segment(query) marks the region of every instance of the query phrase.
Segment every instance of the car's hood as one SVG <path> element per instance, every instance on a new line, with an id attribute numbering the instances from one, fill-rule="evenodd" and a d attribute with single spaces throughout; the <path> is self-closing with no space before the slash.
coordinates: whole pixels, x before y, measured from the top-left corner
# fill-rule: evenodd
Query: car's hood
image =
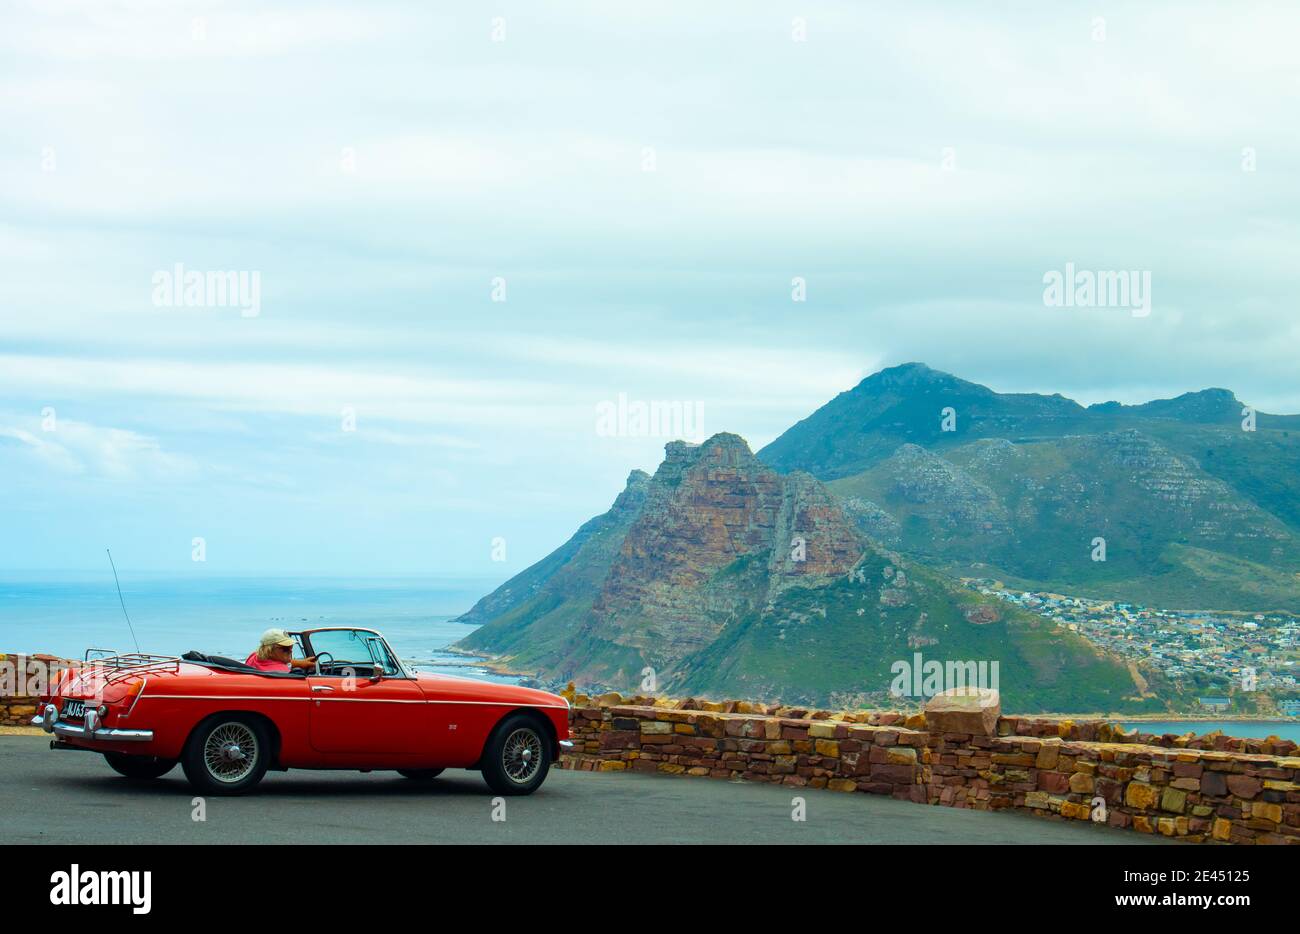
<path id="1" fill-rule="evenodd" d="M 544 691 L 520 686 L 496 683 L 474 679 L 419 672 L 417 676 L 418 682 L 428 694 L 437 695 L 438 699 L 518 704 L 522 706 L 557 707 L 568 709 L 568 703 L 562 696 Z"/>

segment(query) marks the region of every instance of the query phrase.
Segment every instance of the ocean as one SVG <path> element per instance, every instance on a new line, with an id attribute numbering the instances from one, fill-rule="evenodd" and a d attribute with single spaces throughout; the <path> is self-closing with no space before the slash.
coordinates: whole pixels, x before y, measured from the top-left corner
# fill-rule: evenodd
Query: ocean
<path id="1" fill-rule="evenodd" d="M 417 669 L 516 684 L 516 677 L 494 674 L 468 658 L 446 652 L 445 648 L 478 627 L 451 621 L 495 585 L 491 581 L 438 583 L 406 578 L 363 579 L 340 581 L 318 578 L 136 578 L 122 581 L 122 593 L 140 651 L 174 656 L 192 650 L 242 659 L 255 649 L 261 632 L 272 627 L 296 630 L 320 626 L 359 625 L 382 632 L 397 655 Z M 80 660 L 87 648 L 106 648 L 123 652 L 136 650 L 111 577 L 104 580 L 69 579 L 17 580 L 0 578 L 0 653 L 45 653 Z"/>
<path id="2" fill-rule="evenodd" d="M 1148 733 L 1161 734 L 1170 733 L 1181 735 L 1190 731 L 1200 735 L 1218 730 L 1229 736 L 1244 738 L 1266 738 L 1270 735 L 1300 743 L 1300 721 L 1244 721 L 1187 720 L 1183 721 L 1122 721 L 1125 730 L 1135 728 Z"/>

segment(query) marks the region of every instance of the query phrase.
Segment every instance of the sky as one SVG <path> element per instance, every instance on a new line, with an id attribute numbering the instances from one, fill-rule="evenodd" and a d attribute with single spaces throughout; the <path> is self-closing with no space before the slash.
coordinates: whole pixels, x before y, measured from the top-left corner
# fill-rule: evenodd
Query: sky
<path id="1" fill-rule="evenodd" d="M 1139 402 L 1217 385 L 1266 412 L 1299 413 L 1300 145 L 1300 7 L 1290 4 L 860 3 L 357 3 L 19 2 L 0 10 L 0 577 L 102 569 L 106 546 L 128 573 L 472 576 L 502 581 L 561 544 L 584 520 L 607 509 L 633 468 L 653 471 L 673 431 L 598 418 L 620 405 L 663 401 L 686 408 L 698 433 L 737 432 L 755 449 L 880 367 L 916 360 L 1002 391 L 1061 393 L 1083 402 Z M 1149 275 L 1151 310 L 1046 304 L 1044 275 L 1073 268 Z M 251 291 L 188 305 L 165 288 L 179 264 L 182 274 L 241 273 Z"/>

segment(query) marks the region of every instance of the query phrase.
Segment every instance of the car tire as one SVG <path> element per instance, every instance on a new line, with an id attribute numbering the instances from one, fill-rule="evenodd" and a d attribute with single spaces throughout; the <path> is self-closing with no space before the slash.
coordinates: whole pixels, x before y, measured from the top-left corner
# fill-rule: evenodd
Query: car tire
<path id="1" fill-rule="evenodd" d="M 270 764 L 272 753 L 270 738 L 264 724 L 256 718 L 237 714 L 219 714 L 205 720 L 195 729 L 186 745 L 181 761 L 186 777 L 199 794 L 219 796 L 241 795 L 250 792 L 262 779 Z"/>
<path id="2" fill-rule="evenodd" d="M 104 756 L 109 766 L 121 775 L 131 779 L 148 780 L 160 778 L 176 767 L 177 759 L 166 759 L 150 756 L 124 754 L 107 752 Z"/>
<path id="3" fill-rule="evenodd" d="M 501 722 L 489 737 L 482 760 L 482 774 L 489 787 L 499 795 L 529 795 L 538 789 L 546 778 L 551 762 L 550 739 L 546 730 L 536 717 L 526 714 L 513 714 Z"/>
<path id="4" fill-rule="evenodd" d="M 396 770 L 398 774 L 407 779 L 418 781 L 426 781 L 434 779 L 443 773 L 444 769 L 440 768 L 433 769 L 400 769 Z"/>

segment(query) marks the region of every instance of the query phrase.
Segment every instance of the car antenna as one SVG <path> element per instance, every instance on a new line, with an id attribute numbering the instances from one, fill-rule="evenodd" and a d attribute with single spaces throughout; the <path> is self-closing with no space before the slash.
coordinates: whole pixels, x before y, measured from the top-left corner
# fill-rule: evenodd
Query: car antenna
<path id="1" fill-rule="evenodd" d="M 110 549 L 106 549 L 110 563 L 112 569 L 119 598 L 137 653 L 141 651 L 126 609 L 115 566 L 112 558 Z"/>

